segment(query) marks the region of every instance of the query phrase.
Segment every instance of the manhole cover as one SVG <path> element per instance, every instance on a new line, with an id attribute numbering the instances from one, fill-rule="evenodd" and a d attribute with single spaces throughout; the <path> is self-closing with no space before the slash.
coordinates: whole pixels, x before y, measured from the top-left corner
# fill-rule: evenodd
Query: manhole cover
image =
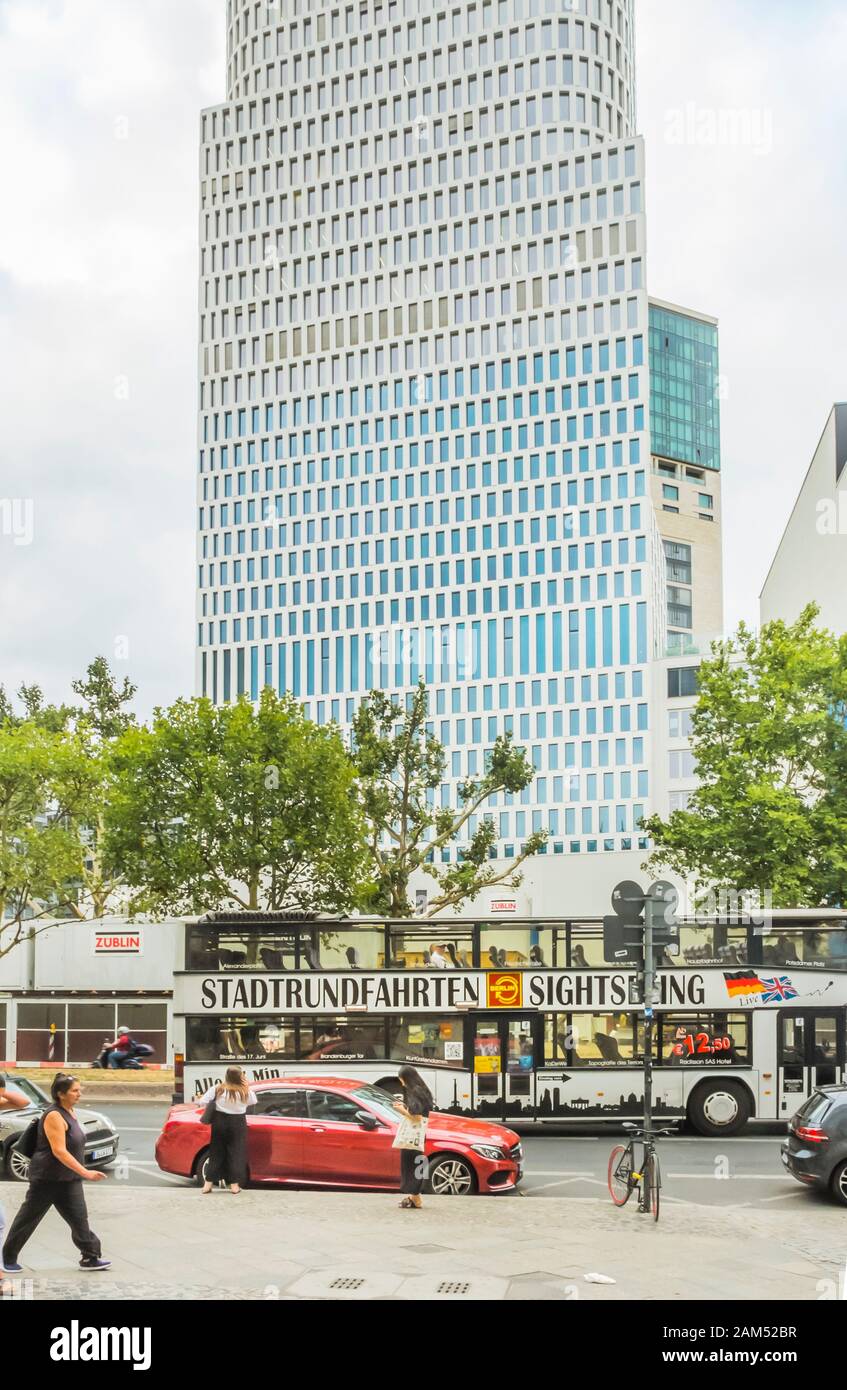
<path id="1" fill-rule="evenodd" d="M 469 1282 L 455 1281 L 442 1281 L 437 1285 L 436 1294 L 443 1296 L 450 1297 L 465 1296 L 469 1291 L 471 1286 Z"/>
<path id="2" fill-rule="evenodd" d="M 332 1280 L 329 1285 L 330 1289 L 337 1290 L 353 1290 L 361 1288 L 366 1282 L 364 1278 L 348 1277 L 340 1277 Z"/>

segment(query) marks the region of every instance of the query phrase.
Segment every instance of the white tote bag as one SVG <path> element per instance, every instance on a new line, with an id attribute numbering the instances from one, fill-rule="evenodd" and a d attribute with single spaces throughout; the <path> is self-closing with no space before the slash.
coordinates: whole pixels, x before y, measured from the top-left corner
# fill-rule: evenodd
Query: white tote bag
<path id="1" fill-rule="evenodd" d="M 424 1151 L 427 1125 L 427 1118 L 423 1116 L 416 1116 L 409 1118 L 402 1116 L 400 1120 L 392 1147 L 398 1149 Z"/>

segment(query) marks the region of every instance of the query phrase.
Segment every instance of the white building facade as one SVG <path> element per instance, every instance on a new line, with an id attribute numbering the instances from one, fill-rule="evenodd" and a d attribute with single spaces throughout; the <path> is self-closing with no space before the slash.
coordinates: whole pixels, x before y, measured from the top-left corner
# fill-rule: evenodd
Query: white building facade
<path id="1" fill-rule="evenodd" d="M 380 686 L 401 701 L 420 677 L 429 688 L 431 726 L 447 751 L 446 777 L 435 800 L 454 803 L 459 781 L 480 775 L 497 734 L 511 730 L 536 767 L 536 779 L 524 795 L 492 797 L 499 865 L 517 857 L 532 830 L 548 831 L 547 853 L 526 866 L 520 911 L 603 912 L 613 882 L 638 874 L 647 846 L 637 824 L 652 808 L 654 680 L 666 680 L 667 618 L 665 559 L 651 493 L 644 150 L 635 132 L 632 0 L 470 0 L 441 9 L 419 0 L 343 5 L 229 2 L 227 101 L 202 114 L 197 689 L 219 703 L 271 686 L 294 693 L 312 718 L 347 725 L 368 689 Z"/>

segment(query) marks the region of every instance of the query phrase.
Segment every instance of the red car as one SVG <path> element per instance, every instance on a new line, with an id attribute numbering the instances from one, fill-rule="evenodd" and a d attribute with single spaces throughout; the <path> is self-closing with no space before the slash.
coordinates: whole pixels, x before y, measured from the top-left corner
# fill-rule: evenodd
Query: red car
<path id="1" fill-rule="evenodd" d="M 259 1103 L 247 1118 L 249 1180 L 253 1183 L 279 1183 L 375 1189 L 399 1189 L 401 1153 L 391 1146 L 399 1119 L 390 1095 L 382 1089 L 351 1079 L 288 1076 L 253 1084 Z M 518 1134 L 498 1124 L 433 1112 L 427 1128 L 426 1153 L 430 1161 L 428 1188 L 435 1195 L 512 1192 L 521 1178 L 522 1150 Z M 156 1160 L 161 1170 L 203 1182 L 210 1140 L 210 1127 L 201 1123 L 202 1106 L 186 1104 L 171 1108 L 156 1146 Z"/>

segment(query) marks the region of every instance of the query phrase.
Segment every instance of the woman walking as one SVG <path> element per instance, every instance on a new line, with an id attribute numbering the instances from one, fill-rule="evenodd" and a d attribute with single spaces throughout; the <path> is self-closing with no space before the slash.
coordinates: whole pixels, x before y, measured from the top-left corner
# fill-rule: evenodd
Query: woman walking
<path id="1" fill-rule="evenodd" d="M 81 1253 L 79 1268 L 88 1272 L 110 1268 L 111 1262 L 102 1258 L 100 1241 L 90 1227 L 83 1190 L 83 1181 L 103 1181 L 106 1174 L 84 1168 L 85 1134 L 73 1112 L 82 1092 L 79 1082 L 71 1076 L 60 1073 L 55 1076 L 51 1089 L 53 1103 L 39 1120 L 35 1152 L 30 1160 L 28 1193 L 10 1228 L 3 1247 L 3 1265 L 7 1272 L 20 1272 L 21 1266 L 17 1262 L 19 1253 L 50 1208 L 54 1207 L 70 1227 L 73 1241 Z"/>
<path id="2" fill-rule="evenodd" d="M 212 1137 L 203 1190 L 204 1195 L 211 1193 L 214 1184 L 221 1181 L 228 1182 L 231 1193 L 238 1194 L 247 1175 L 247 1160 L 246 1147 L 247 1133 L 246 1110 L 257 1103 L 257 1096 L 248 1084 L 244 1073 L 240 1067 L 229 1067 L 226 1072 L 224 1084 L 210 1088 L 201 1098 L 201 1102 L 215 1107 L 211 1123 Z"/>
<path id="3" fill-rule="evenodd" d="M 422 1204 L 420 1195 L 426 1173 L 425 1141 L 428 1118 L 434 1106 L 433 1096 L 416 1070 L 405 1064 L 398 1073 L 398 1078 L 403 1088 L 403 1100 L 395 1102 L 395 1107 L 406 1122 L 399 1127 L 395 1145 L 401 1149 L 401 1193 L 405 1194 L 400 1203 L 402 1209 L 420 1209 Z"/>

